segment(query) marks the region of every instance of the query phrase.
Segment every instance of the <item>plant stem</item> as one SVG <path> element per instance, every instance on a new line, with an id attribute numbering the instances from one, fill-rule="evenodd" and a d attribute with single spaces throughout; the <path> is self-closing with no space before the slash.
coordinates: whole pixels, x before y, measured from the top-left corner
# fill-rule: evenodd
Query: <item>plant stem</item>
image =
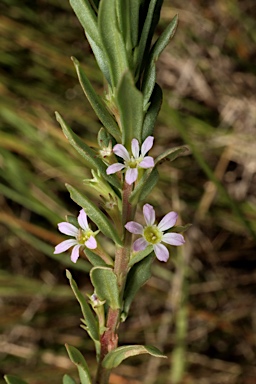
<path id="1" fill-rule="evenodd" d="M 102 365 L 102 361 L 107 354 L 117 348 L 118 344 L 118 329 L 120 322 L 121 309 L 115 309 L 109 308 L 107 317 L 106 330 L 103 334 L 100 341 L 101 343 L 101 349 L 100 360 L 98 364 L 98 369 L 96 377 L 95 384 L 108 384 L 111 371 L 106 369 Z M 123 246 L 116 249 L 114 271 L 117 277 L 120 296 L 120 301 L 122 304 L 126 279 L 129 269 L 128 265 L 130 257 L 131 248 L 132 234 L 125 230 L 124 237 Z M 123 229 L 125 224 L 125 223 L 133 219 L 136 209 L 129 202 L 129 197 L 132 191 L 132 186 L 125 182 L 123 188 L 122 221 Z"/>

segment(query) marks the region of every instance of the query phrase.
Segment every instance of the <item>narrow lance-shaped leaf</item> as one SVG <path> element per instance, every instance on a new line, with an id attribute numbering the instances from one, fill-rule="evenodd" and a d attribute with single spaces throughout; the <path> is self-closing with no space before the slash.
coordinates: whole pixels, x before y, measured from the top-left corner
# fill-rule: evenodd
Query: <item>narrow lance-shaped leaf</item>
<path id="1" fill-rule="evenodd" d="M 72 277 L 71 273 L 67 270 L 66 271 L 66 275 L 69 280 L 70 284 L 71 287 L 80 305 L 81 309 L 85 322 L 87 330 L 88 333 L 93 340 L 99 340 L 99 331 L 98 324 L 93 312 L 90 307 L 86 300 L 82 294 L 79 290 L 75 281 Z"/>
<path id="2" fill-rule="evenodd" d="M 129 2 L 130 6 L 129 9 L 130 15 L 131 31 L 131 35 L 132 47 L 136 47 L 138 45 L 139 33 L 139 20 L 140 2 L 142 1 L 138 0 L 130 0 Z"/>
<path id="3" fill-rule="evenodd" d="M 116 4 L 117 17 L 119 21 L 119 28 L 123 39 L 125 43 L 125 45 L 128 55 L 128 60 L 132 49 L 131 38 L 131 23 L 130 16 L 131 18 L 130 9 L 130 0 L 123 0 L 121 1 L 117 1 Z"/>
<path id="4" fill-rule="evenodd" d="M 11 375 L 5 375 L 4 377 L 5 381 L 9 384 L 28 384 L 28 383 L 21 379 L 15 376 Z"/>
<path id="5" fill-rule="evenodd" d="M 160 11 L 162 6 L 163 0 L 151 0 L 149 4 L 146 18 L 143 26 L 142 33 L 140 38 L 137 56 L 137 74 L 142 73 L 144 67 L 144 63 L 146 63 L 148 59 L 148 50 L 149 52 L 151 42 L 155 29 L 160 17 Z"/>
<path id="6" fill-rule="evenodd" d="M 181 146 L 179 147 L 171 148 L 165 151 L 155 159 L 155 165 L 159 164 L 160 163 L 164 160 L 167 159 L 170 161 L 172 161 L 176 159 L 177 157 L 182 156 L 186 153 L 190 152 L 186 146 Z"/>
<path id="7" fill-rule="evenodd" d="M 171 22 L 168 25 L 160 36 L 156 41 L 153 46 L 150 52 L 150 60 L 155 61 L 157 60 L 159 56 L 167 45 L 168 45 L 169 41 L 174 35 L 177 28 L 178 22 L 178 15 L 175 15 Z"/>
<path id="8" fill-rule="evenodd" d="M 141 135 L 144 115 L 143 108 L 143 96 L 141 92 L 137 89 L 134 83 L 131 73 L 128 70 L 123 76 L 118 88 L 116 98 L 117 104 L 119 108 L 122 129 L 123 143 L 126 147 L 126 148 L 130 149 L 132 139 L 135 138 L 141 143 Z"/>
<path id="9" fill-rule="evenodd" d="M 97 45 L 99 46 L 101 43 L 98 30 L 97 23 L 97 18 L 89 0 L 70 0 L 71 7 L 72 7 L 78 19 L 86 32 Z"/>
<path id="10" fill-rule="evenodd" d="M 96 15 L 89 0 L 70 0 L 71 5 L 84 30 L 89 43 L 92 49 L 98 64 L 102 72 L 109 83 L 110 83 L 110 77 L 108 67 L 106 63 L 106 57 L 104 52 L 102 46 L 101 40 L 99 34 Z"/>
<path id="11" fill-rule="evenodd" d="M 157 348 L 152 346 L 135 345 L 131 345 L 129 346 L 125 346 L 119 347 L 112 351 L 107 354 L 102 363 L 103 367 L 107 369 L 111 369 L 116 367 L 120 365 L 122 361 L 130 357 L 142 354 L 148 354 L 152 356 L 157 357 L 166 358 L 166 356 L 161 353 Z"/>
<path id="12" fill-rule="evenodd" d="M 122 318 L 124 319 L 124 316 L 127 316 L 131 305 L 133 300 L 135 296 L 139 290 L 146 282 L 151 276 L 151 264 L 154 259 L 153 255 L 147 257 L 138 263 L 133 266 L 129 272 L 127 278 L 127 282 L 125 287 L 124 298 L 123 314 Z"/>
<path id="13" fill-rule="evenodd" d="M 117 244 L 122 246 L 122 242 L 117 232 L 111 223 L 102 211 L 90 200 L 84 195 L 83 195 L 73 187 L 67 184 L 66 185 L 68 190 L 73 201 L 74 201 L 80 206 L 85 209 L 85 211 L 90 218 L 97 226 L 102 233 L 106 236 L 110 238 Z"/>
<path id="14" fill-rule="evenodd" d="M 151 49 L 149 59 L 146 65 L 145 72 L 143 78 L 142 90 L 144 97 L 144 107 L 146 106 L 151 96 L 154 87 L 156 76 L 156 70 L 155 63 L 161 53 L 167 45 L 170 39 L 174 34 L 176 30 L 178 22 L 178 16 L 176 15 L 171 22 L 166 28 L 159 38 L 157 40 Z"/>
<path id="15" fill-rule="evenodd" d="M 144 258 L 149 256 L 153 250 L 153 246 L 152 245 L 148 245 L 144 250 L 136 252 L 133 252 L 132 256 L 129 262 L 129 267 L 131 267 L 135 264 L 139 262 L 144 259 Z"/>
<path id="16" fill-rule="evenodd" d="M 142 91 L 143 93 L 144 98 L 143 99 L 143 104 L 144 110 L 147 108 L 149 101 L 155 86 L 156 76 L 156 69 L 155 62 L 153 61 L 151 61 L 147 68 L 143 77 Z"/>
<path id="17" fill-rule="evenodd" d="M 123 73 L 129 68 L 128 63 L 127 55 L 126 54 L 125 43 L 120 32 L 120 28 L 118 22 L 116 11 L 116 0 L 101 0 L 100 2 L 98 18 L 98 26 L 103 48 L 108 61 L 108 64 L 110 71 L 112 89 L 113 88 L 117 87 Z"/>
<path id="18" fill-rule="evenodd" d="M 77 367 L 81 384 L 92 384 L 92 381 L 90 375 L 88 366 L 83 356 L 79 350 L 74 347 L 65 344 L 70 359 Z"/>
<path id="19" fill-rule="evenodd" d="M 63 384 L 76 384 L 76 383 L 69 375 L 65 374 L 63 377 Z"/>
<path id="20" fill-rule="evenodd" d="M 101 71 L 105 77 L 105 78 L 110 86 L 111 86 L 111 81 L 109 69 L 107 59 L 105 53 L 102 48 L 101 45 L 96 44 L 94 40 L 92 39 L 88 33 L 84 33 L 86 34 L 86 37 L 91 47 L 94 54 L 96 60 Z"/>
<path id="21" fill-rule="evenodd" d="M 116 309 L 120 308 L 119 290 L 118 289 L 117 278 L 112 268 L 104 267 L 94 267 L 90 272 L 91 281 L 95 289 L 95 291 L 100 300 L 106 300 L 106 302 L 112 309 Z"/>
<path id="22" fill-rule="evenodd" d="M 80 84 L 87 98 L 99 119 L 108 131 L 116 140 L 120 140 L 120 136 L 121 137 L 119 128 L 116 122 L 113 117 L 107 109 L 102 100 L 96 93 L 89 80 L 80 66 L 79 62 L 76 58 L 72 57 L 72 60 L 75 66 Z"/>
<path id="23" fill-rule="evenodd" d="M 154 130 L 156 120 L 160 110 L 162 102 L 162 91 L 159 85 L 156 83 L 154 87 L 154 89 L 150 99 L 150 105 L 145 116 L 143 124 L 142 133 L 142 141 L 144 141 L 147 137 L 152 135 Z"/>
<path id="24" fill-rule="evenodd" d="M 91 168 L 100 172 L 103 178 L 104 178 L 117 188 L 120 188 L 120 183 L 117 177 L 113 177 L 113 175 L 107 175 L 106 172 L 107 166 L 103 162 L 91 148 L 82 140 L 81 140 L 79 136 L 74 133 L 71 129 L 65 122 L 58 112 L 56 112 L 56 119 L 60 124 L 62 128 L 64 134 L 71 144 L 77 151 L 86 161 Z"/>
<path id="25" fill-rule="evenodd" d="M 93 252 L 93 251 L 88 248 L 87 247 L 84 251 L 85 254 L 90 263 L 94 266 L 107 266 L 106 262 L 98 255 Z"/>

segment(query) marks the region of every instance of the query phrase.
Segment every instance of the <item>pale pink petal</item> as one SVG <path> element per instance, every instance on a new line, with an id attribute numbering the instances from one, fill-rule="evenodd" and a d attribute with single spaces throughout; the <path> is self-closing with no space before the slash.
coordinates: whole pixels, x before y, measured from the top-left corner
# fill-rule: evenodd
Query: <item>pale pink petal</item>
<path id="1" fill-rule="evenodd" d="M 58 244 L 55 248 L 54 254 L 59 254 L 64 252 L 68 249 L 74 245 L 78 244 L 77 243 L 77 241 L 73 239 L 69 239 L 67 240 L 66 240 Z"/>
<path id="2" fill-rule="evenodd" d="M 167 248 L 162 244 L 158 243 L 160 244 L 157 244 L 153 245 L 153 248 L 157 258 L 159 261 L 163 261 L 166 262 L 168 260 L 169 256 L 169 252 Z"/>
<path id="3" fill-rule="evenodd" d="M 79 249 L 81 245 L 76 245 L 73 249 L 71 255 L 71 261 L 75 263 L 76 263 L 79 257 Z"/>
<path id="4" fill-rule="evenodd" d="M 181 234 L 175 233 L 167 233 L 162 236 L 162 241 L 171 245 L 178 246 L 183 245 L 185 242 L 184 238 Z"/>
<path id="5" fill-rule="evenodd" d="M 130 233 L 137 234 L 142 234 L 143 232 L 143 226 L 140 224 L 136 222 L 132 221 L 126 223 L 125 227 Z"/>
<path id="6" fill-rule="evenodd" d="M 153 144 L 154 138 L 153 136 L 150 136 L 146 138 L 141 147 L 141 155 L 144 157 L 147 152 L 152 148 Z"/>
<path id="7" fill-rule="evenodd" d="M 139 163 L 139 167 L 146 169 L 149 168 L 154 167 L 154 160 L 151 156 L 147 156 Z"/>
<path id="8" fill-rule="evenodd" d="M 83 209 L 81 209 L 78 217 L 78 222 L 81 228 L 85 230 L 87 230 L 89 228 L 88 225 L 87 215 Z"/>
<path id="9" fill-rule="evenodd" d="M 116 163 L 111 165 L 107 168 L 106 172 L 108 176 L 109 175 L 117 172 L 123 169 L 124 167 L 125 169 L 125 165 L 124 164 Z"/>
<path id="10" fill-rule="evenodd" d="M 97 244 L 96 240 L 93 236 L 89 236 L 91 237 L 85 242 L 86 247 L 90 249 L 95 249 L 97 248 Z"/>
<path id="11" fill-rule="evenodd" d="M 79 230 L 72 224 L 66 222 L 62 222 L 58 224 L 58 228 L 60 232 L 66 235 L 72 236 L 75 237 L 77 236 Z"/>
<path id="12" fill-rule="evenodd" d="M 133 246 L 133 250 L 137 252 L 137 251 L 141 251 L 145 249 L 148 245 L 148 242 L 142 237 L 138 239 L 134 242 Z"/>
<path id="13" fill-rule="evenodd" d="M 174 226 L 177 220 L 178 215 L 177 213 L 172 211 L 165 215 L 159 223 L 158 225 L 158 229 L 161 231 L 167 230 L 168 229 Z"/>
<path id="14" fill-rule="evenodd" d="M 155 211 L 153 207 L 149 204 L 145 204 L 143 207 L 143 213 L 145 221 L 147 225 L 153 225 L 155 222 Z"/>
<path id="15" fill-rule="evenodd" d="M 137 139 L 133 139 L 131 145 L 131 147 L 132 153 L 135 159 L 137 159 L 139 156 L 139 143 Z"/>
<path id="16" fill-rule="evenodd" d="M 131 160 L 130 159 L 130 156 L 126 148 L 121 144 L 116 144 L 113 149 L 113 152 L 118 156 L 127 161 Z"/>
<path id="17" fill-rule="evenodd" d="M 135 182 L 138 176 L 138 172 L 137 168 L 128 168 L 125 175 L 125 179 L 126 183 L 130 185 L 134 182 Z"/>

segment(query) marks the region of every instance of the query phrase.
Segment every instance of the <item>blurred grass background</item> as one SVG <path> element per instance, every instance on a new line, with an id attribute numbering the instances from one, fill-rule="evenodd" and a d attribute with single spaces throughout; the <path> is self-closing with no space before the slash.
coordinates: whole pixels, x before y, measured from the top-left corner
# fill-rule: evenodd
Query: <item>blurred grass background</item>
<path id="1" fill-rule="evenodd" d="M 164 2 L 159 33 L 177 12 L 180 20 L 176 36 L 158 61 L 158 81 L 164 89 L 164 101 L 156 129 L 156 144 L 152 153 L 156 155 L 168 148 L 186 143 L 190 148 L 190 154 L 162 166 L 159 185 L 149 197 L 149 202 L 156 205 L 159 218 L 171 209 L 178 210 L 183 223 L 193 223 L 186 235 L 186 246 L 175 253 L 167 265 L 155 262 L 151 279 L 138 295 L 128 320 L 122 327 L 121 343 L 144 343 L 156 345 L 166 353 L 168 360 L 162 361 L 142 357 L 128 360 L 113 373 L 111 383 L 207 383 L 256 383 L 255 350 L 256 311 L 255 300 L 256 270 L 256 142 L 256 68 L 256 4 L 250 0 L 180 1 Z M 67 357 L 63 344 L 67 342 L 83 350 L 90 366 L 94 367 L 93 346 L 79 325 L 80 312 L 65 277 L 65 268 L 69 267 L 84 292 L 92 292 L 87 274 L 89 266 L 85 259 L 71 265 L 68 255 L 53 255 L 53 247 L 62 239 L 55 226 L 68 212 L 76 215 L 79 209 L 70 199 L 64 185 L 66 181 L 84 191 L 83 179 L 91 177 L 83 161 L 68 144 L 54 118 L 54 111 L 58 110 L 89 145 L 95 145 L 96 133 L 100 126 L 80 88 L 70 57 L 77 56 L 99 94 L 103 92 L 102 79 L 81 28 L 67 1 L 55 0 L 2 0 L 0 7 L 0 98 L 0 309 L 0 372 L 20 375 L 31 384 L 60 383 L 64 372 L 76 372 Z"/>

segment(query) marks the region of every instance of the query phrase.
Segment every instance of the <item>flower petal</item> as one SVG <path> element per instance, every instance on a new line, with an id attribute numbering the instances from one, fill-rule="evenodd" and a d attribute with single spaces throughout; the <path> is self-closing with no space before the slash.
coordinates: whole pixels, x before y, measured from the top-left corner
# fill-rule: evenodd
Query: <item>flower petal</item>
<path id="1" fill-rule="evenodd" d="M 81 209 L 78 217 L 78 222 L 81 228 L 85 230 L 88 230 L 89 228 L 88 224 L 87 215 L 83 209 Z"/>
<path id="2" fill-rule="evenodd" d="M 167 230 L 168 229 L 174 226 L 177 220 L 178 215 L 177 213 L 172 211 L 165 215 L 159 223 L 158 225 L 158 229 L 161 231 Z"/>
<path id="3" fill-rule="evenodd" d="M 145 249 L 148 245 L 148 242 L 142 237 L 138 239 L 134 242 L 133 246 L 133 250 L 137 252 L 137 251 L 141 251 Z"/>
<path id="4" fill-rule="evenodd" d="M 125 227 L 130 233 L 137 234 L 142 234 L 143 232 L 143 226 L 140 224 L 136 222 L 132 221 L 126 223 Z"/>
<path id="5" fill-rule="evenodd" d="M 151 149 L 153 145 L 154 137 L 152 136 L 148 136 L 143 143 L 141 147 L 141 155 L 144 157 L 147 152 Z"/>
<path id="6" fill-rule="evenodd" d="M 60 232 L 66 235 L 72 236 L 75 237 L 77 236 L 79 230 L 72 224 L 66 222 L 62 222 L 58 224 L 58 228 Z"/>
<path id="7" fill-rule="evenodd" d="M 81 245 L 76 245 L 73 249 L 71 255 L 71 261 L 75 263 L 76 263 L 79 257 L 79 249 Z"/>
<path id="8" fill-rule="evenodd" d="M 121 144 L 116 144 L 113 149 L 114 154 L 120 157 L 126 161 L 129 161 L 130 160 L 130 156 L 126 148 Z"/>
<path id="9" fill-rule="evenodd" d="M 171 245 L 178 246 L 182 245 L 186 242 L 185 241 L 184 237 L 180 234 L 176 233 L 167 233 L 162 236 L 162 241 Z"/>
<path id="10" fill-rule="evenodd" d="M 66 240 L 58 244 L 55 248 L 54 254 L 59 254 L 64 252 L 68 249 L 74 245 L 78 244 L 77 243 L 77 241 L 73 239 L 69 239 L 67 240 Z"/>
<path id="11" fill-rule="evenodd" d="M 133 139 L 131 143 L 131 147 L 132 153 L 135 159 L 137 159 L 139 156 L 139 143 L 137 139 Z"/>
<path id="12" fill-rule="evenodd" d="M 145 221 L 147 225 L 153 225 L 155 222 L 155 211 L 153 207 L 149 204 L 145 204 L 143 207 L 143 213 Z"/>
<path id="13" fill-rule="evenodd" d="M 144 168 L 144 169 L 154 167 L 154 161 L 153 157 L 149 156 L 147 156 L 139 163 L 139 167 Z"/>
<path id="14" fill-rule="evenodd" d="M 93 237 L 95 236 L 90 236 L 88 240 L 85 243 L 86 247 L 90 249 L 96 249 L 97 247 L 97 243 L 95 238 Z"/>
<path id="15" fill-rule="evenodd" d="M 163 261 L 166 262 L 168 260 L 169 256 L 169 252 L 167 248 L 162 244 L 158 243 L 160 244 L 157 244 L 153 245 L 153 248 L 157 258 L 159 261 Z"/>
<path id="16" fill-rule="evenodd" d="M 126 183 L 130 185 L 134 182 L 135 182 L 138 176 L 138 172 L 137 168 L 128 168 L 125 175 L 125 179 Z"/>
<path id="17" fill-rule="evenodd" d="M 107 176 L 108 175 L 109 175 L 117 172 L 123 169 L 124 167 L 125 169 L 125 165 L 124 164 L 116 163 L 111 165 L 106 169 Z"/>

